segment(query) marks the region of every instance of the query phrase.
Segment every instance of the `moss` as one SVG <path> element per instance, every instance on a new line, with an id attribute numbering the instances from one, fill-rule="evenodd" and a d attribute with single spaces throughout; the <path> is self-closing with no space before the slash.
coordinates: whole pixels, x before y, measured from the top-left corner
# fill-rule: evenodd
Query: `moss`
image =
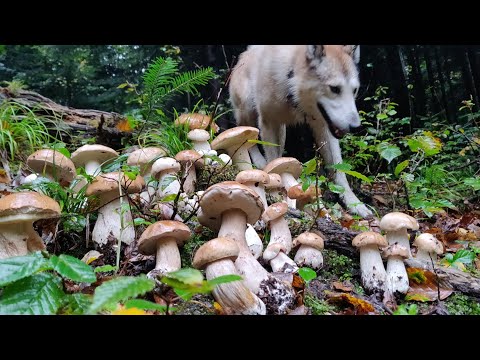
<path id="1" fill-rule="evenodd" d="M 321 300 L 316 297 L 315 296 L 310 294 L 306 294 L 304 299 L 304 303 L 306 307 L 308 307 L 313 315 L 330 315 L 335 313 L 336 309 L 336 307 L 330 304 L 325 300 Z"/>
<path id="2" fill-rule="evenodd" d="M 218 168 L 207 165 L 197 174 L 197 180 L 196 191 L 202 191 L 206 190 L 209 186 L 225 181 L 234 181 L 239 171 L 236 166 L 231 166 L 223 168 Z"/>
<path id="3" fill-rule="evenodd" d="M 480 315 L 480 303 L 475 298 L 467 296 L 462 294 L 456 293 L 447 298 L 445 302 L 448 312 L 452 315 Z"/>
<path id="4" fill-rule="evenodd" d="M 212 231 L 205 227 L 202 227 L 200 233 L 193 232 L 191 239 L 187 242 L 184 245 L 180 252 L 181 253 L 182 267 L 192 267 L 192 261 L 196 250 L 206 242 L 216 237 Z"/>
<path id="5" fill-rule="evenodd" d="M 333 278 L 343 281 L 347 280 L 351 281 L 353 278 L 359 274 L 359 264 L 354 261 L 346 256 L 340 254 L 334 250 L 330 249 L 326 249 L 322 251 L 324 259 L 324 267 L 321 272 L 324 277 Z"/>

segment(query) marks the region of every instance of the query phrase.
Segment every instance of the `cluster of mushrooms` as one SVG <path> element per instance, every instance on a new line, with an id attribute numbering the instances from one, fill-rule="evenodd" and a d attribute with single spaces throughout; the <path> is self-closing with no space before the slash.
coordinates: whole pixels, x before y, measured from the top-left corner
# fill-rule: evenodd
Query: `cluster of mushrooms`
<path id="1" fill-rule="evenodd" d="M 46 181 L 55 181 L 78 192 L 85 187 L 90 208 L 98 210 L 98 216 L 92 232 L 92 240 L 99 247 L 106 246 L 111 236 L 129 245 L 135 242 L 136 236 L 130 211 L 125 211 L 122 205 L 134 193 L 142 208 L 157 211 L 161 220 L 149 225 L 137 240 L 138 249 L 143 255 L 156 255 L 156 266 L 147 276 L 158 277 L 181 268 L 180 247 L 191 238 L 191 229 L 184 223 L 185 215 L 195 213 L 199 223 L 215 232 L 217 236 L 197 249 L 193 261 L 193 267 L 204 270 L 207 279 L 229 274 L 240 274 L 244 280 L 217 285 L 213 291 L 213 296 L 227 314 L 286 314 L 294 304 L 295 294 L 291 284 L 291 275 L 304 265 L 317 270 L 323 267 L 322 251 L 325 241 L 319 232 L 305 232 L 293 239 L 285 217 L 289 207 L 312 212 L 311 204 L 318 204 L 319 189 L 311 186 L 304 191 L 298 180 L 303 166 L 297 159 L 289 157 L 278 158 L 266 165 L 263 170 L 253 169 L 248 150 L 258 138 L 259 130 L 253 127 L 241 126 L 226 130 L 210 141 L 209 126 L 213 132 L 219 131 L 209 117 L 201 114 L 183 114 L 174 122 L 189 127 L 188 137 L 193 143 L 193 149 L 183 151 L 170 158 L 162 147 L 143 147 L 128 154 L 127 165 L 139 167 L 139 175 L 132 179 L 121 171 L 102 173 L 102 164 L 118 157 L 117 151 L 102 145 L 84 145 L 73 152 L 70 159 L 52 149 L 39 150 L 28 157 L 26 165 L 33 172 L 22 181 L 28 183 L 42 178 Z M 386 240 L 381 234 L 368 232 L 358 235 L 353 241 L 353 245 L 359 247 L 363 283 L 367 290 L 393 293 L 408 291 L 408 281 L 402 259 L 410 256 L 407 228 L 419 229 L 416 220 L 404 214 L 393 213 L 385 216 L 380 224 L 386 235 Z M 25 191 L 10 194 L 0 199 L 0 258 L 25 255 L 33 251 L 45 249 L 45 245 L 32 226 L 39 219 L 60 217 L 60 205 L 39 190 Z M 221 170 L 233 164 L 240 171 L 234 181 L 225 181 L 212 185 L 204 191 L 196 191 L 196 171 L 207 165 Z M 417 258 L 427 258 L 434 251 L 427 238 L 419 236 L 416 241 L 418 247 Z M 269 227 L 270 235 L 269 243 L 265 248 L 255 228 Z M 388 246 L 383 252 L 388 258 L 386 271 L 378 249 Z M 78 174 L 76 170 L 82 166 L 92 182 Z M 257 260 L 261 257 L 262 262 L 271 265 L 271 273 Z M 296 253 L 292 260 L 289 253 L 296 248 Z M 281 199 L 272 203 L 267 202 L 267 193 L 269 199 Z"/>

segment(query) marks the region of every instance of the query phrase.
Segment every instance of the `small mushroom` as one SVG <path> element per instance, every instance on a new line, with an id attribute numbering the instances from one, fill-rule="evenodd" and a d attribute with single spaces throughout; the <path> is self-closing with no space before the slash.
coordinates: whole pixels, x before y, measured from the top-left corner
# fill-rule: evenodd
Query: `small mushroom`
<path id="1" fill-rule="evenodd" d="M 390 299 L 395 293 L 407 294 L 409 287 L 409 281 L 407 272 L 404 263 L 404 259 L 409 258 L 409 249 L 403 246 L 398 243 L 394 243 L 383 250 L 383 255 L 388 258 L 387 263 L 386 275 L 385 298 Z"/>
<path id="2" fill-rule="evenodd" d="M 74 163 L 68 158 L 58 151 L 50 149 L 43 149 L 35 152 L 28 157 L 26 162 L 27 166 L 35 172 L 40 174 L 40 175 L 49 179 L 49 180 L 57 182 L 62 186 L 66 187 L 70 185 L 76 176 L 76 169 Z"/>
<path id="3" fill-rule="evenodd" d="M 238 256 L 239 252 L 238 245 L 232 240 L 224 237 L 220 237 L 209 241 L 200 247 L 196 252 L 192 263 L 195 268 L 205 270 L 207 280 L 211 280 L 220 276 L 234 274 L 238 273 L 235 267 L 234 262 Z M 242 280 L 216 285 L 212 292 L 215 299 L 222 307 L 226 314 L 263 315 L 266 313 L 266 308 L 264 303 L 246 287 Z"/>
<path id="4" fill-rule="evenodd" d="M 157 160 L 153 163 L 151 173 L 154 178 L 158 180 L 159 184 L 157 191 L 157 195 L 161 201 L 165 197 L 172 194 L 177 194 L 180 190 L 180 183 L 177 178 L 177 173 L 181 170 L 181 166 L 179 162 L 173 158 L 168 157 L 164 157 Z"/>
<path id="5" fill-rule="evenodd" d="M 359 234 L 353 238 L 352 243 L 353 246 L 359 248 L 360 254 L 360 266 L 362 283 L 365 289 L 372 292 L 383 292 L 386 280 L 386 272 L 380 252 L 378 247 L 382 248 L 386 247 L 388 243 L 384 236 L 379 233 L 367 231 Z"/>
<path id="6" fill-rule="evenodd" d="M 175 158 L 181 165 L 183 169 L 185 180 L 183 185 L 183 189 L 185 193 L 189 195 L 195 193 L 196 181 L 196 168 L 201 168 L 203 164 L 202 156 L 197 151 L 193 150 L 185 150 L 178 153 Z"/>
<path id="7" fill-rule="evenodd" d="M 33 224 L 36 220 L 60 217 L 61 213 L 59 204 L 51 198 L 45 195 L 32 191 L 12 193 L 0 198 L 0 259 L 26 255 L 30 252 L 41 250 L 46 248 L 42 239 L 34 229 Z"/>
<path id="8" fill-rule="evenodd" d="M 248 187 L 257 193 L 260 197 L 264 205 L 264 210 L 268 206 L 264 188 L 264 185 L 269 182 L 269 178 L 268 174 L 261 170 L 254 169 L 252 170 L 245 170 L 238 173 L 235 180 L 240 183 Z"/>
<path id="9" fill-rule="evenodd" d="M 255 259 L 257 259 L 262 255 L 263 249 L 263 245 L 262 241 L 252 225 L 251 224 L 247 224 L 247 228 L 245 234 L 246 241 L 249 248 L 251 252 Z"/>
<path id="10" fill-rule="evenodd" d="M 416 219 L 406 214 L 399 212 L 391 212 L 382 217 L 379 225 L 382 230 L 386 233 L 385 235 L 389 245 L 392 245 L 396 243 L 406 248 L 408 252 L 408 258 L 412 257 L 410 250 L 409 236 L 407 230 L 408 229 L 414 230 L 418 230 L 419 225 Z"/>
<path id="11" fill-rule="evenodd" d="M 109 147 L 101 145 L 83 145 L 71 154 L 71 159 L 77 168 L 84 167 L 85 171 L 88 175 L 95 176 L 99 174 L 101 169 L 101 165 L 107 161 L 112 159 L 118 157 L 118 153 L 113 149 Z"/>
<path id="12" fill-rule="evenodd" d="M 200 129 L 193 129 L 195 130 L 191 130 L 187 135 L 187 138 L 192 141 L 193 150 L 197 151 L 199 153 L 205 154 L 209 152 L 211 149 L 210 143 L 208 142 L 210 139 L 210 135 L 208 131 Z"/>
<path id="13" fill-rule="evenodd" d="M 181 259 L 179 249 L 191 236 L 191 232 L 187 225 L 177 221 L 166 220 L 162 220 L 148 226 L 146 230 L 143 232 L 138 241 L 138 251 L 143 254 L 148 255 L 156 254 L 156 264 L 154 269 L 149 273 L 149 277 L 154 278 L 159 275 L 163 275 L 181 269 Z"/>
<path id="14" fill-rule="evenodd" d="M 299 267 L 305 266 L 310 267 L 317 270 L 322 268 L 323 264 L 323 256 L 321 251 L 324 247 L 324 240 L 321 236 L 311 232 L 304 232 L 295 238 L 293 242 L 294 247 L 300 246 L 295 255 L 294 260 Z"/>
<path id="15" fill-rule="evenodd" d="M 311 207 L 304 208 L 309 204 L 315 204 L 318 202 L 321 209 L 325 208 L 324 204 L 320 201 L 321 189 L 317 188 L 313 184 L 308 187 L 304 192 L 302 188 L 302 184 L 298 184 L 288 188 L 287 195 L 289 199 L 296 200 L 296 208 L 299 210 L 304 211 L 315 217 L 316 213 Z"/>
<path id="16" fill-rule="evenodd" d="M 437 260 L 437 256 L 443 253 L 444 251 L 442 243 L 431 233 L 422 233 L 414 240 L 413 245 L 417 247 L 416 259 L 421 261 L 425 263 L 423 268 L 432 269 L 432 261 L 435 263 Z"/>
<path id="17" fill-rule="evenodd" d="M 197 129 L 201 129 L 206 130 L 210 124 L 214 132 L 218 132 L 219 128 L 212 120 L 210 116 L 208 115 L 197 113 L 184 113 L 179 116 L 174 122 L 176 126 L 180 125 L 187 124 L 189 129 L 192 130 Z"/>
<path id="18" fill-rule="evenodd" d="M 280 175 L 282 180 L 282 184 L 287 192 L 293 186 L 297 185 L 298 183 L 297 179 L 300 175 L 302 171 L 302 166 L 301 162 L 296 159 L 292 157 L 282 157 L 274 160 L 267 164 L 263 170 L 268 174 L 275 173 Z M 296 201 L 292 199 L 288 198 L 286 199 L 288 207 L 296 208 Z"/>

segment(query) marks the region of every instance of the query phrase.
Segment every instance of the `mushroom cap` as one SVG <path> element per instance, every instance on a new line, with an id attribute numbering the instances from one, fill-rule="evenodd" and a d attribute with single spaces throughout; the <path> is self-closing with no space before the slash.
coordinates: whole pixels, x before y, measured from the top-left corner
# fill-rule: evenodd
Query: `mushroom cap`
<path id="1" fill-rule="evenodd" d="M 385 237 L 377 232 L 367 231 L 368 232 L 363 232 L 354 237 L 352 241 L 352 245 L 356 247 L 362 247 L 368 245 L 376 245 L 379 247 L 383 247 L 381 248 L 388 246 L 388 243 Z"/>
<path id="2" fill-rule="evenodd" d="M 423 233 L 416 237 L 416 238 L 413 243 L 413 245 L 417 247 L 419 250 L 423 250 L 430 253 L 430 252 L 434 252 L 437 254 L 441 254 L 444 252 L 443 245 L 433 234 L 429 233 Z"/>
<path id="3" fill-rule="evenodd" d="M 270 261 L 273 259 L 282 251 L 285 253 L 287 251 L 284 245 L 280 243 L 273 243 L 269 245 L 268 245 L 264 252 L 262 256 L 265 261 Z"/>
<path id="4" fill-rule="evenodd" d="M 324 249 L 324 239 L 320 236 L 314 233 L 310 232 L 304 232 L 296 237 L 293 241 L 293 247 L 295 247 L 299 245 L 304 245 L 312 247 L 318 250 L 320 250 Z"/>
<path id="5" fill-rule="evenodd" d="M 248 140 L 254 140 L 258 139 L 259 129 L 253 127 L 245 126 L 239 126 L 224 131 L 215 138 L 211 143 L 211 148 L 215 150 L 225 149 L 231 157 L 242 145 L 245 149 L 251 147 L 255 145 L 254 143 L 249 143 Z"/>
<path id="6" fill-rule="evenodd" d="M 181 163 L 194 162 L 198 162 L 202 157 L 203 156 L 196 151 L 194 150 L 183 150 L 176 154 L 175 159 L 176 160 Z"/>
<path id="7" fill-rule="evenodd" d="M 199 269 L 203 269 L 209 264 L 216 261 L 223 259 L 229 259 L 235 261 L 239 254 L 239 248 L 235 241 L 225 237 L 220 237 L 211 240 L 201 246 L 196 252 L 192 263 L 193 267 Z"/>
<path id="8" fill-rule="evenodd" d="M 188 226 L 181 222 L 170 220 L 161 220 L 149 225 L 145 231 L 143 232 L 138 241 L 138 249 L 140 253 L 147 255 L 155 254 L 157 249 L 157 241 L 169 238 L 174 238 L 176 241 L 178 246 L 181 246 L 190 238 L 191 232 Z"/>
<path id="9" fill-rule="evenodd" d="M 26 163 L 31 169 L 40 174 L 45 173 L 51 174 L 63 186 L 67 186 L 72 182 L 76 175 L 76 169 L 74 163 L 68 158 L 58 151 L 50 149 L 42 149 L 35 152 L 28 157 Z"/>
<path id="10" fill-rule="evenodd" d="M 82 146 L 75 151 L 71 155 L 71 159 L 76 167 L 84 167 L 86 163 L 92 160 L 96 160 L 101 164 L 108 160 L 118 157 L 118 153 L 113 149 L 109 147 L 102 145 L 87 145 Z"/>
<path id="11" fill-rule="evenodd" d="M 85 196 L 100 195 L 119 194 L 118 189 L 119 179 L 121 182 L 121 187 L 127 190 L 127 193 L 139 193 L 145 185 L 145 182 L 142 176 L 138 175 L 135 180 L 132 180 L 124 174 L 120 172 L 110 172 L 112 173 L 101 174 L 95 177 L 92 182 L 88 186 L 85 192 Z M 104 195 L 104 200 L 100 200 L 100 207 L 104 205 L 104 203 L 110 200 Z"/>
<path id="12" fill-rule="evenodd" d="M 140 166 L 140 173 L 143 174 L 152 166 L 154 159 L 161 157 L 166 156 L 167 152 L 163 149 L 158 147 L 144 147 L 146 148 L 141 148 L 134 151 L 128 156 L 127 160 L 127 164 L 131 166 Z"/>
<path id="13" fill-rule="evenodd" d="M 59 204 L 53 199 L 45 195 L 31 191 L 26 191 L 24 192 L 20 192 L 12 193 L 1 198 L 0 199 L 0 224 L 20 222 L 21 221 L 34 221 L 39 219 L 60 217 L 61 211 Z"/>
<path id="14" fill-rule="evenodd" d="M 254 182 L 255 183 L 259 183 L 264 185 L 269 182 L 269 178 L 268 174 L 261 170 L 255 169 L 251 169 L 253 170 L 244 170 L 238 173 L 235 180 L 236 181 L 243 184 L 248 183 Z"/>
<path id="15" fill-rule="evenodd" d="M 201 224 L 215 230 L 219 230 L 222 222 L 222 213 L 228 210 L 238 209 L 244 212 L 247 217 L 247 223 L 254 224 L 260 218 L 263 208 L 263 203 L 259 196 L 252 190 L 246 186 L 234 181 L 226 181 L 210 186 L 204 193 L 200 201 L 201 212 L 198 216 L 198 219 Z"/>
<path id="16" fill-rule="evenodd" d="M 398 256 L 406 259 L 410 257 L 409 251 L 410 250 L 405 247 L 397 243 L 393 243 L 395 244 L 390 245 L 383 250 L 383 256 L 385 257 Z"/>
<path id="17" fill-rule="evenodd" d="M 152 166 L 151 173 L 154 178 L 158 179 L 162 173 L 176 173 L 180 171 L 181 170 L 181 166 L 179 162 L 173 158 L 168 157 L 164 157 L 155 161 Z"/>
<path id="18" fill-rule="evenodd" d="M 379 224 L 380 228 L 385 231 L 396 231 L 400 230 L 404 228 L 414 230 L 418 230 L 419 225 L 416 219 L 406 214 L 399 212 L 392 212 L 383 216 Z"/>
<path id="19" fill-rule="evenodd" d="M 302 163 L 295 158 L 291 157 L 281 157 L 274 160 L 267 164 L 263 170 L 268 173 L 275 173 L 280 175 L 283 173 L 290 173 L 294 178 L 298 178 L 302 171 Z"/>
<path id="20" fill-rule="evenodd" d="M 317 194 L 315 190 L 315 185 L 311 185 L 304 191 L 303 192 L 302 185 L 303 184 L 298 184 L 289 188 L 287 192 L 287 196 L 291 199 L 301 200 L 305 200 L 310 201 L 315 199 Z M 322 195 L 321 194 L 321 191 L 318 187 L 318 196 Z"/>
<path id="21" fill-rule="evenodd" d="M 283 202 L 278 202 L 271 205 L 263 212 L 262 216 L 262 220 L 267 223 L 271 221 L 275 220 L 281 217 L 288 211 L 288 207 L 287 203 Z"/>
<path id="22" fill-rule="evenodd" d="M 208 131 L 201 129 L 195 129 L 193 130 L 192 130 L 187 134 L 187 138 L 190 140 L 197 142 L 202 142 L 210 140 L 210 135 Z"/>
<path id="23" fill-rule="evenodd" d="M 283 186 L 281 176 L 278 174 L 274 173 L 270 173 L 269 176 L 269 182 L 263 186 L 267 189 L 281 188 Z"/>
<path id="24" fill-rule="evenodd" d="M 190 130 L 201 129 L 205 130 L 211 122 L 211 116 L 198 113 L 184 113 L 179 116 L 174 122 L 176 126 L 187 123 Z M 215 133 L 218 132 L 219 128 L 213 121 L 211 126 Z"/>

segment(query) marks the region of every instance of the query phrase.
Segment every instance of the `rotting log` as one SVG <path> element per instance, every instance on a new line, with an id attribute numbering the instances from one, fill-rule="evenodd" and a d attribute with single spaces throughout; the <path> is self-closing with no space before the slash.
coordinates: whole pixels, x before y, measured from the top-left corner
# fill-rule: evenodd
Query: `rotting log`
<path id="1" fill-rule="evenodd" d="M 113 148 L 117 148 L 121 147 L 121 139 L 131 135 L 124 129 L 128 129 L 126 118 L 122 115 L 114 112 L 110 112 L 88 109 L 77 109 L 70 107 L 61 105 L 33 91 L 19 90 L 12 92 L 7 88 L 0 88 L 0 102 L 5 100 L 15 102 L 28 108 L 37 115 L 53 117 L 61 120 L 61 125 L 71 130 L 66 134 L 71 137 L 73 135 L 77 136 L 82 133 L 87 137 L 96 137 L 96 142 Z"/>

